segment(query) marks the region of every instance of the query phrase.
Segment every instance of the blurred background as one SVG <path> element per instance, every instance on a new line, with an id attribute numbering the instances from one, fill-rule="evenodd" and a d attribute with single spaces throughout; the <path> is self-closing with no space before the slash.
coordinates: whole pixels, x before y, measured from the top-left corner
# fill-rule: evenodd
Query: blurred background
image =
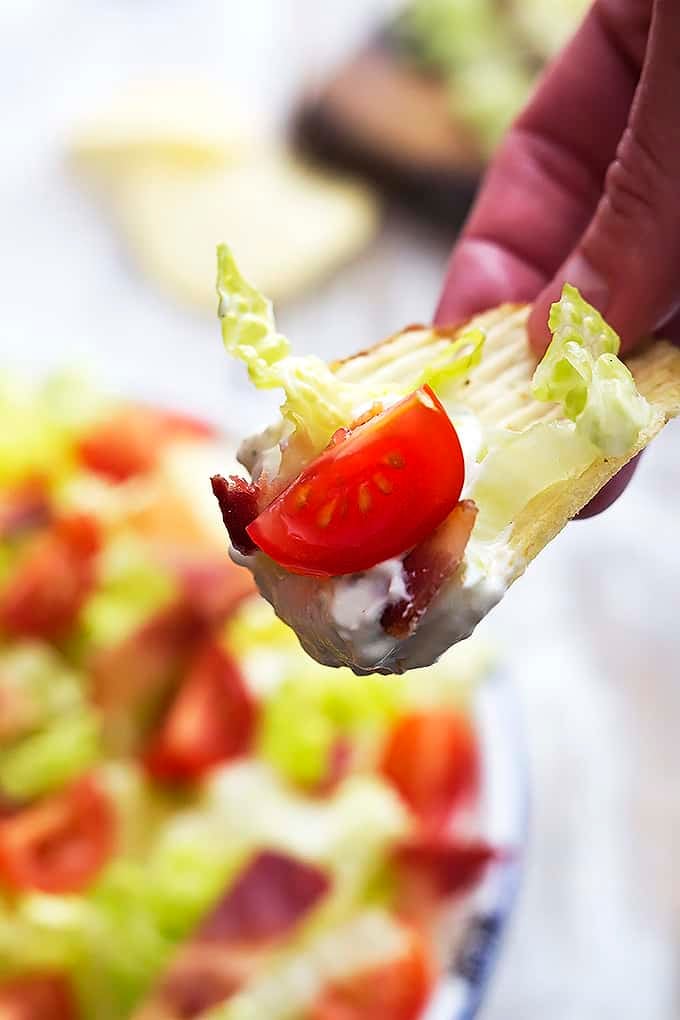
<path id="1" fill-rule="evenodd" d="M 403 202 L 378 198 L 369 185 L 340 183 L 289 166 L 280 152 L 302 98 L 347 62 L 396 15 L 399 5 L 385 0 L 247 0 L 3 0 L 0 4 L 0 122 L 3 127 L 0 196 L 3 361 L 41 375 L 61 364 L 85 365 L 111 390 L 186 408 L 239 433 L 265 420 L 267 408 L 251 394 L 238 367 L 225 359 L 199 253 L 231 235 L 253 275 L 276 296 L 279 324 L 301 349 L 330 357 L 348 354 L 434 311 L 457 216 L 439 216 L 438 229 Z M 572 525 L 554 542 L 483 626 L 500 647 L 525 712 L 533 788 L 533 820 L 526 879 L 510 935 L 483 1015 L 486 1020 L 602 1020 L 609 1017 L 669 1020 L 680 1015 L 680 894 L 674 866 L 680 831 L 680 804 L 677 799 L 680 633 L 677 622 L 680 581 L 677 500 L 680 489 L 679 428 L 671 425 L 647 453 L 627 494 L 602 517 Z M 440 183 L 463 179 L 461 204 L 492 141 L 494 126 L 472 112 L 453 151 L 437 157 Z M 398 160 L 417 172 L 430 143 L 409 137 Z M 357 106 L 353 97 L 337 106 L 351 128 Z M 506 94 L 505 79 L 491 88 Z"/>

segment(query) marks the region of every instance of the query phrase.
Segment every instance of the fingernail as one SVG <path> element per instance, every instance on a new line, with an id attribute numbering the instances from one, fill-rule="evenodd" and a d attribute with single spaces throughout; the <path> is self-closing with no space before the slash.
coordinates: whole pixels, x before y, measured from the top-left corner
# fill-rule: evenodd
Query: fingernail
<path id="1" fill-rule="evenodd" d="M 604 277 L 581 252 L 577 252 L 567 260 L 559 274 L 559 279 L 576 287 L 580 292 L 582 297 L 597 309 L 601 314 L 606 315 L 610 295 L 608 283 Z"/>

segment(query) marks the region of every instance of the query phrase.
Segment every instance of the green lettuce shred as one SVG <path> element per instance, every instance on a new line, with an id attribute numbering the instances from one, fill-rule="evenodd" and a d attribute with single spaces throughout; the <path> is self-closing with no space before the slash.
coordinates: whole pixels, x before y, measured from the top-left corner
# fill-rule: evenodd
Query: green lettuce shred
<path id="1" fill-rule="evenodd" d="M 312 456 L 324 449 L 336 428 L 349 425 L 361 411 L 382 398 L 406 395 L 424 384 L 464 378 L 481 357 L 484 335 L 478 330 L 472 330 L 449 345 L 432 366 L 418 372 L 398 385 L 341 380 L 323 360 L 314 355 L 294 356 L 289 341 L 277 331 L 271 302 L 243 277 L 228 246 L 223 244 L 218 247 L 218 271 L 217 288 L 223 341 L 227 351 L 247 365 L 250 378 L 259 389 L 281 388 L 286 396 L 280 411 L 291 432 L 303 437 Z"/>
<path id="2" fill-rule="evenodd" d="M 652 414 L 651 406 L 638 391 L 631 373 L 619 358 L 620 339 L 598 311 L 585 301 L 575 287 L 565 283 L 560 300 L 551 306 L 549 325 L 553 338 L 544 357 L 535 371 L 533 382 L 533 394 L 540 401 L 554 401 L 561 404 L 565 416 L 575 423 L 577 432 L 586 438 L 607 456 L 622 456 L 634 446 L 642 430 L 649 424 Z"/>

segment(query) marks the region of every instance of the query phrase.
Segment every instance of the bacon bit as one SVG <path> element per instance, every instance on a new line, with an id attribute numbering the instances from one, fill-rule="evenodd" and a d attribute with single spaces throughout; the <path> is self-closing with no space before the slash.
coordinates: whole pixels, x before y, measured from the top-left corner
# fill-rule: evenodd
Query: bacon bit
<path id="1" fill-rule="evenodd" d="M 193 1020 L 213 1007 L 226 1002 L 253 976 L 261 962 L 261 952 L 243 952 L 230 948 L 195 941 L 181 948 L 159 986 L 142 1008 L 133 1015 L 138 1020 Z"/>
<path id="2" fill-rule="evenodd" d="M 403 561 L 404 578 L 409 597 L 387 606 L 380 622 L 384 630 L 393 637 L 402 639 L 414 633 L 418 623 L 446 582 L 457 570 L 461 562 L 477 516 L 477 508 L 472 500 L 464 500 L 458 504 L 436 531 L 413 550 Z"/>
<path id="3" fill-rule="evenodd" d="M 0 625 L 13 636 L 56 639 L 62 636 L 70 629 L 95 583 L 94 557 L 100 546 L 100 536 L 97 520 L 87 515 L 73 515 L 59 519 L 48 531 L 36 535 L 29 545 L 0 595 Z"/>
<path id="4" fill-rule="evenodd" d="M 211 480 L 213 492 L 218 501 L 224 522 L 232 544 L 241 553 L 245 556 L 256 551 L 257 547 L 248 534 L 246 529 L 260 513 L 258 504 L 260 492 L 259 487 L 238 476 L 231 476 L 227 479 L 220 475 L 214 475 Z"/>
<path id="5" fill-rule="evenodd" d="M 419 836 L 396 847 L 393 857 L 397 872 L 399 910 L 408 916 L 418 917 L 436 907 L 443 898 L 462 894 L 478 883 L 490 862 L 499 856 L 499 852 L 482 840 L 462 840 L 454 836 L 436 833 Z"/>
<path id="6" fill-rule="evenodd" d="M 51 509 L 45 485 L 40 479 L 32 479 L 12 491 L 3 494 L 0 504 L 0 540 L 17 539 L 28 532 L 47 525 L 51 518 Z"/>
<path id="7" fill-rule="evenodd" d="M 0 983 L 0 1015 L 3 1020 L 77 1020 L 78 1010 L 67 979 L 60 975 L 35 974 Z"/>
<path id="8" fill-rule="evenodd" d="M 287 935 L 329 891 L 331 885 L 329 876 L 318 867 L 278 851 L 264 849 L 255 856 L 202 925 L 199 931 L 201 939 L 238 944 L 264 942 Z"/>

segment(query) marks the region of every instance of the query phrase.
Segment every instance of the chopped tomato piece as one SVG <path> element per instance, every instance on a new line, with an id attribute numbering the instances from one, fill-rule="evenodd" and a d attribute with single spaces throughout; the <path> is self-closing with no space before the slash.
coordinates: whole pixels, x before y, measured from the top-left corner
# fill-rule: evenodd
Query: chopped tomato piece
<path id="1" fill-rule="evenodd" d="M 82 463 L 92 471 L 118 483 L 152 470 L 158 461 L 159 453 L 168 442 L 176 439 L 206 438 L 215 434 L 215 430 L 210 426 L 188 416 L 137 405 L 130 405 L 95 425 L 79 442 L 79 453 Z"/>
<path id="2" fill-rule="evenodd" d="M 426 1002 L 431 984 L 431 970 L 424 940 L 413 931 L 409 936 L 409 945 L 407 953 L 390 963 L 366 970 L 347 980 L 333 985 L 325 991 L 309 1015 L 309 1020 L 416 1020 Z"/>
<path id="3" fill-rule="evenodd" d="M 84 778 L 60 793 L 46 797 L 0 820 L 0 882 L 16 889 L 35 889 L 50 893 L 79 892 L 90 883 L 111 855 L 114 843 L 115 815 L 109 798 L 90 778 Z"/>
<path id="4" fill-rule="evenodd" d="M 394 858 L 397 874 L 398 907 L 404 916 L 419 917 L 436 908 L 443 898 L 463 893 L 474 886 L 481 878 L 489 863 L 497 856 L 497 852 L 482 840 L 464 840 L 453 835 L 443 833 L 418 836 L 396 848 Z"/>
<path id="5" fill-rule="evenodd" d="M 94 700 L 101 710 L 104 732 L 109 746 L 119 752 L 128 752 L 136 748 L 138 739 L 155 719 L 186 668 L 193 650 L 207 633 L 206 623 L 183 601 L 163 609 L 119 644 L 99 650 L 94 656 L 90 669 Z"/>
<path id="6" fill-rule="evenodd" d="M 220 645 L 211 642 L 205 645 L 196 655 L 181 686 L 145 756 L 146 767 L 157 778 L 180 781 L 195 778 L 218 763 L 244 754 L 251 744 L 255 723 L 256 707 L 235 662 Z"/>
<path id="7" fill-rule="evenodd" d="M 418 622 L 447 581 L 455 572 L 462 561 L 477 515 L 477 508 L 472 500 L 464 500 L 458 504 L 436 531 L 417 546 L 403 561 L 403 571 L 408 597 L 388 606 L 381 619 L 382 628 L 392 636 L 403 638 L 414 632 Z"/>
<path id="8" fill-rule="evenodd" d="M 445 821 L 452 809 L 474 791 L 478 776 L 478 749 L 472 724 L 464 713 L 450 710 L 434 710 L 412 713 L 401 718 L 394 726 L 383 753 L 381 767 L 383 774 L 392 782 L 411 809 L 427 824 L 437 825 Z"/>
<path id="9" fill-rule="evenodd" d="M 218 501 L 225 526 L 229 534 L 230 540 L 235 549 L 245 555 L 253 553 L 257 547 L 247 531 L 248 526 L 257 518 L 259 511 L 258 505 L 259 493 L 257 486 L 238 476 L 231 476 L 227 479 L 220 475 L 216 475 L 211 478 L 213 492 Z"/>
<path id="10" fill-rule="evenodd" d="M 67 979 L 59 975 L 28 975 L 8 981 L 0 985 L 0 1019 L 5 1020 L 77 1020 L 78 1011 Z"/>
<path id="11" fill-rule="evenodd" d="M 89 515 L 77 514 L 57 520 L 48 531 L 35 536 L 29 543 L 0 595 L 0 626 L 14 636 L 54 639 L 64 635 L 74 623 L 78 613 L 91 591 L 95 581 L 94 557 L 100 545 L 98 522 Z"/>
<path id="12" fill-rule="evenodd" d="M 255 592 L 255 588 L 251 573 L 246 569 L 235 564 L 227 556 L 202 554 L 192 550 L 177 550 L 165 559 L 177 577 L 183 597 L 196 613 L 209 623 L 218 624 L 232 614 L 243 600 Z"/>
<path id="13" fill-rule="evenodd" d="M 254 857 L 201 926 L 199 934 L 202 939 L 233 943 L 251 943 L 270 940 L 288 934 L 329 891 L 331 883 L 327 873 L 315 865 L 278 851 L 264 849 Z"/>
<path id="14" fill-rule="evenodd" d="M 366 422 L 330 446 L 246 528 L 248 536 L 272 559 L 293 572 L 322 576 L 335 576 L 364 570 L 382 561 L 400 555 L 419 544 L 439 526 L 457 504 L 464 479 L 464 459 L 456 431 L 447 414 L 429 387 L 424 387 Z"/>

